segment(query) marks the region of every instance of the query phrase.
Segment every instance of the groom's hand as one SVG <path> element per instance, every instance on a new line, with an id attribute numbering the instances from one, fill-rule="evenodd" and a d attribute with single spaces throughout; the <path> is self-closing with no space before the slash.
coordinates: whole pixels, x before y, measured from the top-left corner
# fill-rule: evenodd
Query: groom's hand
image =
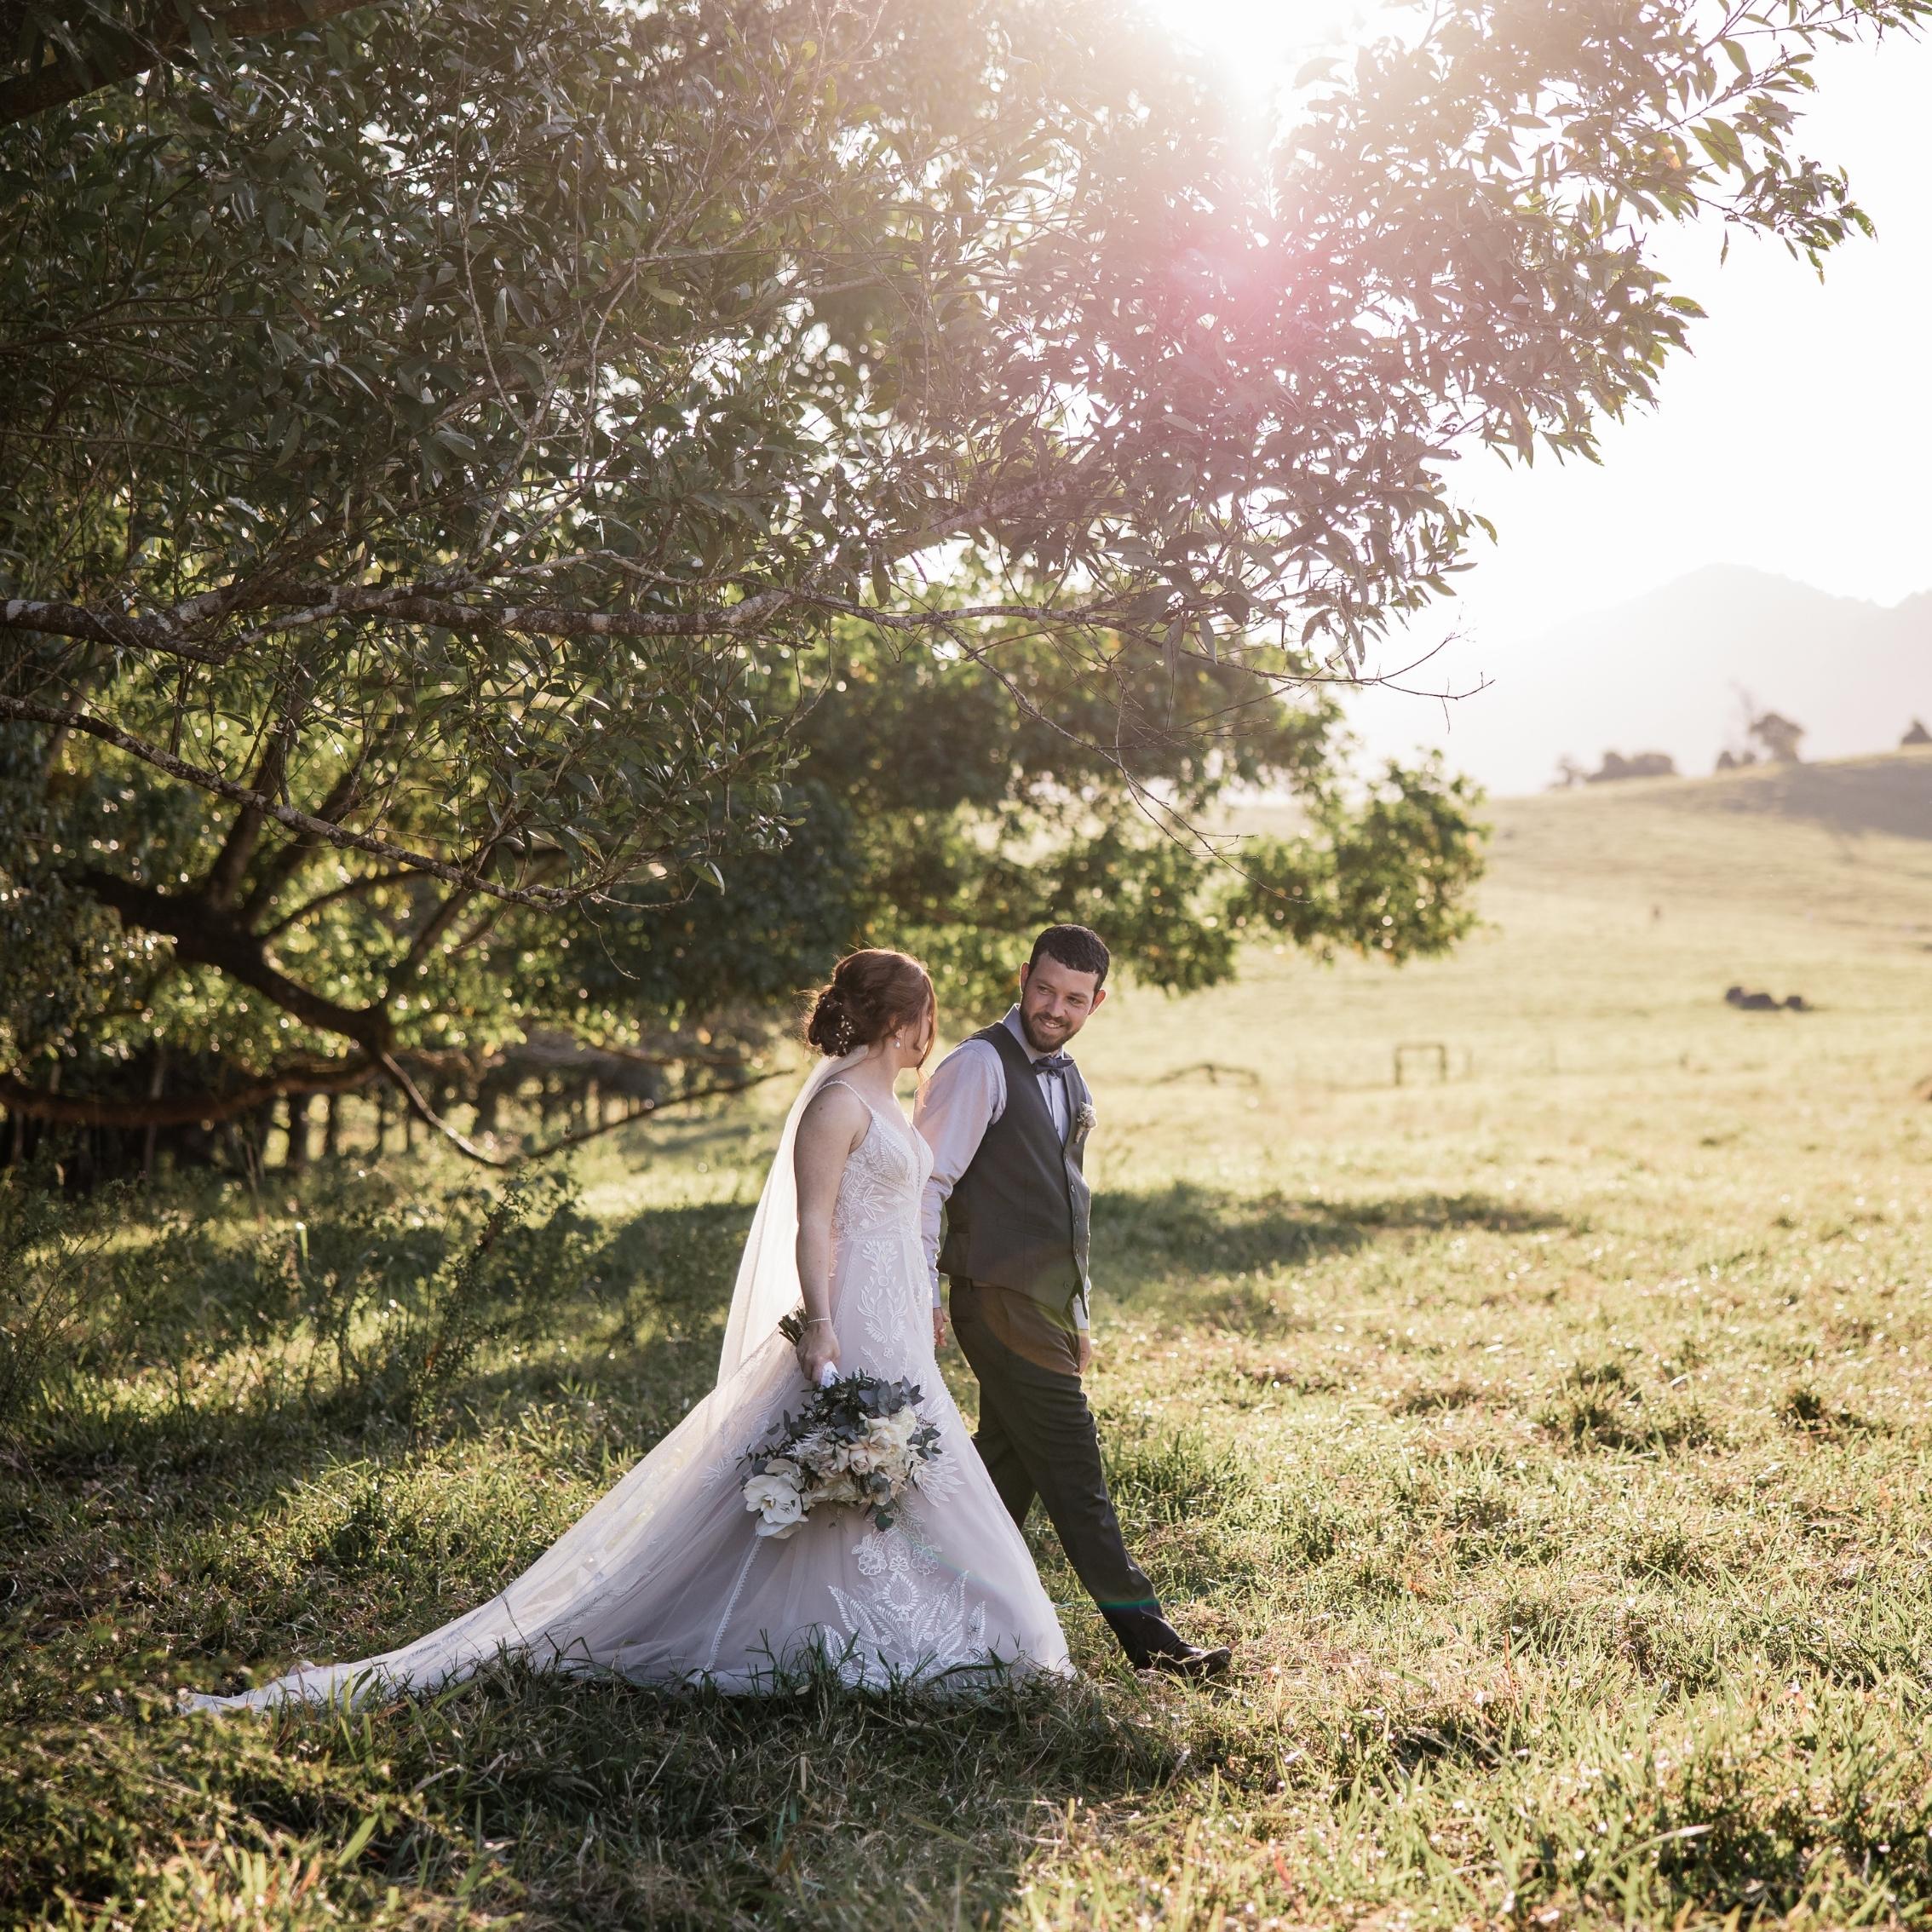
<path id="1" fill-rule="evenodd" d="M 1090 1332 L 1084 1329 L 1078 1332 L 1078 1372 L 1083 1376 L 1088 1371 L 1093 1360 L 1094 1349 Z"/>
<path id="2" fill-rule="evenodd" d="M 945 1308 L 935 1306 L 932 1312 L 934 1342 L 935 1353 L 945 1347 L 947 1337 L 947 1320 Z"/>

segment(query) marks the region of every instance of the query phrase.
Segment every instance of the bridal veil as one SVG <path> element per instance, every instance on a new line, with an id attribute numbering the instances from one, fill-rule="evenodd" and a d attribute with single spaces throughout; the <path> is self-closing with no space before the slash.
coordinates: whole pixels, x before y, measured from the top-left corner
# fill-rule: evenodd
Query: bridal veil
<path id="1" fill-rule="evenodd" d="M 587 1669 L 635 1624 L 641 1596 L 670 1569 L 689 1571 L 692 1551 L 716 1532 L 721 1463 L 735 1462 L 750 1446 L 749 1434 L 797 1377 L 789 1349 L 769 1348 L 781 1320 L 801 1300 L 796 1253 L 798 1213 L 793 1155 L 800 1119 L 824 1084 L 863 1057 L 864 1049 L 817 1065 L 790 1110 L 740 1259 L 715 1384 L 675 1428 L 528 1568 L 487 1602 L 407 1645 L 351 1663 L 307 1665 L 233 1699 L 181 1693 L 185 1708 L 254 1709 L 295 1698 L 323 1702 L 350 1690 L 429 1688 L 464 1676 L 503 1653 L 567 1669 Z M 681 1617 L 710 1615 L 700 1578 L 673 1604 L 656 1607 L 652 1620 L 668 1654 L 704 1655 L 701 1633 L 673 1628 Z"/>

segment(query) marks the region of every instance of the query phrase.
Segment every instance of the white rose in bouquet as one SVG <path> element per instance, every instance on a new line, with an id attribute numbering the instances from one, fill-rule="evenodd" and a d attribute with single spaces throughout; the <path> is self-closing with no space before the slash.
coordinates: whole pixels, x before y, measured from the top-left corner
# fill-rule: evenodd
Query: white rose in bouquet
<path id="1" fill-rule="evenodd" d="M 872 1417 L 867 1424 L 867 1444 L 875 1456 L 883 1458 L 902 1459 L 920 1419 L 911 1407 L 904 1407 L 888 1416 Z"/>

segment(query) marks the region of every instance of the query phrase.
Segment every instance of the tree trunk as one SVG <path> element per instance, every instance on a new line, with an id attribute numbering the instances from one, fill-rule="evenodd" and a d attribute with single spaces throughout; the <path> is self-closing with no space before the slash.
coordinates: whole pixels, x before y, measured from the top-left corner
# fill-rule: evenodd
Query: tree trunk
<path id="1" fill-rule="evenodd" d="M 308 1169 L 311 1150 L 311 1117 L 313 1095 L 305 1093 L 288 1095 L 285 1102 L 287 1145 L 284 1165 L 290 1174 L 301 1175 Z"/>
<path id="2" fill-rule="evenodd" d="M 339 1150 L 339 1096 L 332 1093 L 325 1097 L 324 1117 L 322 1154 L 325 1160 L 333 1160 L 337 1157 Z"/>
<path id="3" fill-rule="evenodd" d="M 165 1044 L 157 1042 L 154 1051 L 154 1062 L 149 1086 L 149 1099 L 153 1101 L 160 1098 L 164 1088 L 167 1054 Z M 150 1121 L 143 1132 L 141 1171 L 144 1180 L 152 1176 L 157 1141 L 157 1124 Z"/>

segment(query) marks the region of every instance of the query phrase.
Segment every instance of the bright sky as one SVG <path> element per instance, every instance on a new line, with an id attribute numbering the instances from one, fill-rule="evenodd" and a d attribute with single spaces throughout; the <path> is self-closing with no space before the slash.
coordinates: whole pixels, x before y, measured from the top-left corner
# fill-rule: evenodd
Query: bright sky
<path id="1" fill-rule="evenodd" d="M 1606 430 L 1604 467 L 1543 462 L 1525 474 L 1479 457 L 1461 478 L 1463 496 L 1499 526 L 1500 541 L 1463 579 L 1459 601 L 1423 627 L 1423 644 L 1460 632 L 1430 668 L 1454 686 L 1496 680 L 1473 704 L 1509 705 L 1509 668 L 1563 618 L 1622 601 L 1712 562 L 1747 565 L 1887 606 L 1932 586 L 1932 173 L 1924 147 L 1932 106 L 1932 43 L 1895 39 L 1826 51 L 1814 67 L 1821 85 L 1806 111 L 1808 152 L 1849 170 L 1855 193 L 1879 228 L 1876 241 L 1852 241 L 1829 261 L 1824 283 L 1774 245 L 1740 242 L 1720 269 L 1716 229 L 1668 236 L 1658 258 L 1711 316 L 1692 332 L 1692 354 L 1667 371 L 1657 410 Z M 1153 0 L 1153 5 L 1221 66 L 1234 94 L 1253 100 L 1261 74 L 1291 70 L 1330 34 L 1360 26 L 1369 9 L 1340 0 Z M 1431 742 L 1456 751 L 1440 706 L 1378 694 L 1361 706 L 1358 727 L 1377 753 Z"/>

